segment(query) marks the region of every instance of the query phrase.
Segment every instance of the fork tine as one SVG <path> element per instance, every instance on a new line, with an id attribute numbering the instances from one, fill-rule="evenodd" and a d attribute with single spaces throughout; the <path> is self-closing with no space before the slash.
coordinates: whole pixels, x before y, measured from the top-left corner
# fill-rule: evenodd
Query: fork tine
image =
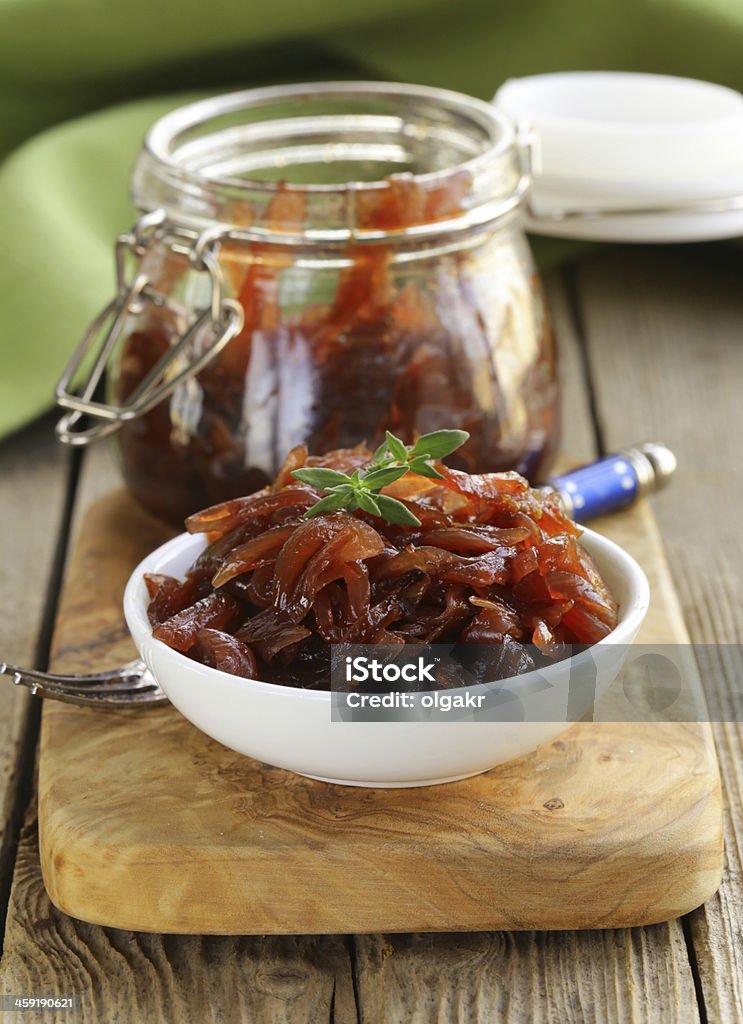
<path id="1" fill-rule="evenodd" d="M 31 678 L 31 682 L 37 681 L 39 685 L 65 690 L 93 693 L 98 692 L 114 693 L 119 692 L 137 692 L 145 690 L 159 688 L 158 684 L 151 674 L 147 673 L 138 677 L 122 678 L 115 678 L 110 681 L 101 680 L 96 677 L 82 680 L 61 681 L 52 677 Z"/>
<path id="2" fill-rule="evenodd" d="M 28 687 L 33 694 L 73 704 L 103 708 L 122 708 L 130 706 L 155 706 L 167 703 L 168 699 L 153 677 L 142 662 L 134 661 L 108 672 L 84 676 L 50 674 L 32 670 L 21 669 L 6 663 L 0 663 L 0 673 L 11 676 L 15 684 Z"/>
<path id="3" fill-rule="evenodd" d="M 161 691 L 153 676 L 148 675 L 130 682 L 126 681 L 110 682 L 86 682 L 81 685 L 66 682 L 62 683 L 50 678 L 46 679 L 22 678 L 20 684 L 61 694 L 72 693 L 94 697 L 109 695 L 121 695 Z"/>
<path id="4" fill-rule="evenodd" d="M 105 682 L 112 681 L 134 682 L 149 673 L 142 661 L 133 661 L 112 670 L 86 675 L 49 673 L 31 669 L 22 669 L 7 663 L 0 663 L 0 674 L 37 681 L 41 684 L 56 683 L 63 685 L 71 685 L 78 688 L 98 685 Z"/>
<path id="5" fill-rule="evenodd" d="M 97 708 L 103 710 L 120 710 L 128 708 L 144 708 L 161 706 L 168 703 L 168 699 L 163 692 L 158 689 L 150 691 L 140 691 L 134 694 L 122 695 L 107 695 L 103 693 L 95 695 L 55 690 L 46 690 L 40 685 L 36 691 L 39 696 L 79 706 Z"/>

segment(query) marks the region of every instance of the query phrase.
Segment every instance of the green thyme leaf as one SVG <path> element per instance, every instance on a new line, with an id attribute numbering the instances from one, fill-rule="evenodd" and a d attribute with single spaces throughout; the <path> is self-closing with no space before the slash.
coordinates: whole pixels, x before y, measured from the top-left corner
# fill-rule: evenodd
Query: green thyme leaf
<path id="1" fill-rule="evenodd" d="M 371 465 L 374 467 L 382 465 L 388 457 L 387 446 L 386 439 L 376 450 L 373 456 Z"/>
<path id="2" fill-rule="evenodd" d="M 340 485 L 351 483 L 351 478 L 346 474 L 332 469 L 321 467 L 313 468 L 299 469 L 292 472 L 292 476 L 299 481 L 324 490 L 328 490 L 333 487 Z"/>
<path id="3" fill-rule="evenodd" d="M 356 507 L 356 502 L 353 494 L 350 490 L 347 492 L 341 492 L 330 494 L 317 502 L 304 512 L 304 518 L 310 519 L 322 514 L 338 511 L 342 509 L 346 509 L 351 510 Z"/>
<path id="4" fill-rule="evenodd" d="M 445 477 L 440 473 L 423 457 L 416 457 L 410 461 L 410 470 L 420 475 L 426 477 L 438 479 L 445 479 Z"/>
<path id="5" fill-rule="evenodd" d="M 370 514 L 378 517 L 382 514 L 377 498 L 367 491 L 361 490 L 355 491 L 355 497 L 358 502 L 360 508 Z"/>
<path id="6" fill-rule="evenodd" d="M 386 445 L 388 450 L 395 459 L 403 463 L 407 462 L 408 456 L 408 449 L 402 441 L 389 431 L 385 431 Z"/>
<path id="7" fill-rule="evenodd" d="M 471 437 L 467 431 L 459 430 L 440 430 L 423 435 L 417 440 L 412 450 L 413 456 L 422 456 L 428 459 L 441 459 L 455 451 Z"/>
<path id="8" fill-rule="evenodd" d="M 365 488 L 374 491 L 378 491 L 388 486 L 407 474 L 408 470 L 408 466 L 393 466 L 370 469 L 360 478 Z"/>
<path id="9" fill-rule="evenodd" d="M 430 462 L 452 453 L 468 440 L 470 434 L 461 430 L 440 430 L 423 435 L 413 446 L 406 446 L 403 441 L 389 431 L 385 431 L 385 440 L 376 450 L 370 464 L 363 472 L 357 468 L 349 475 L 326 467 L 306 468 L 293 471 L 292 477 L 324 491 L 328 494 L 305 512 L 305 519 L 342 509 L 353 511 L 360 508 L 369 513 L 399 525 L 414 526 L 420 525 L 420 521 L 403 502 L 379 492 L 412 471 L 427 478 L 443 479 L 442 475 Z"/>
<path id="10" fill-rule="evenodd" d="M 399 525 L 408 526 L 417 526 L 421 525 L 420 520 L 410 511 L 406 505 L 394 498 L 381 494 L 376 496 L 376 501 L 379 507 L 381 515 L 390 522 Z"/>

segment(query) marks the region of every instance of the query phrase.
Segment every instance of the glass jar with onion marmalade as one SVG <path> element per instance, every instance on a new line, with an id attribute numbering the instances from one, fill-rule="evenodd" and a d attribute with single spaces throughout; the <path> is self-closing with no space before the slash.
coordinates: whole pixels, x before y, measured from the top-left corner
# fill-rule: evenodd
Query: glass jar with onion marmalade
<path id="1" fill-rule="evenodd" d="M 107 365 L 108 403 L 89 402 L 85 412 L 103 427 L 75 434 L 76 444 L 116 429 L 125 481 L 141 503 L 159 516 L 175 521 L 206 505 L 256 490 L 270 482 L 291 447 L 304 443 L 313 455 L 365 441 L 374 447 L 389 429 L 406 441 L 439 428 L 465 428 L 472 437 L 450 462 L 470 472 L 515 469 L 536 481 L 551 463 L 559 434 L 556 350 L 518 212 L 528 183 L 513 127 L 489 105 L 467 96 L 435 89 L 383 83 L 316 83 L 246 91 L 185 106 L 163 118 L 150 129 L 133 175 L 133 200 L 144 215 L 130 236 L 123 236 L 118 305 L 107 311 L 115 320 L 103 343 Z"/>

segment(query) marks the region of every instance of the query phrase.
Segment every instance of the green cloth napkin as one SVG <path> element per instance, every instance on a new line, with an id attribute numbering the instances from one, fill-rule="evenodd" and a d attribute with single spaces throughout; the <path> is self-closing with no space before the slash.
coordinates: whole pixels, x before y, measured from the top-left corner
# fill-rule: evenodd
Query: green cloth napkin
<path id="1" fill-rule="evenodd" d="M 102 0 L 0 0 L 0 244 L 0 437 L 19 427 L 51 405 L 54 382 L 87 322 L 113 293 L 113 237 L 135 219 L 128 198 L 128 177 L 144 131 L 163 112 L 198 95 L 269 82 L 338 78 L 379 78 L 445 86 L 488 99 L 507 77 L 567 69 L 638 69 L 704 78 L 743 88 L 743 6 L 739 0 L 371 0 L 365 3 L 342 0 L 284 0 L 256 5 L 244 0 L 130 0 L 116 4 Z"/>

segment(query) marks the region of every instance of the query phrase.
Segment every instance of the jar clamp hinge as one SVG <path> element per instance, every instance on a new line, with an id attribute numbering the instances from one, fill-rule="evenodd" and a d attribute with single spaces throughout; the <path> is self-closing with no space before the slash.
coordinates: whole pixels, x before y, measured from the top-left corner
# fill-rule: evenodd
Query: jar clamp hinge
<path id="1" fill-rule="evenodd" d="M 168 296 L 157 291 L 142 268 L 144 258 L 153 246 L 172 232 L 161 209 L 141 216 L 131 231 L 119 236 L 116 245 L 117 293 L 93 321 L 69 360 L 56 388 L 56 402 L 67 411 L 56 425 L 56 434 L 62 442 L 74 446 L 86 446 L 115 432 L 125 423 L 149 411 L 173 393 L 179 385 L 200 371 L 242 329 L 244 317 L 240 303 L 224 296 L 224 281 L 218 254 L 224 233 L 216 229 L 203 232 L 187 248 L 189 263 L 194 271 L 209 274 L 210 300 L 183 333 L 119 406 L 102 402 L 94 397 L 129 316 L 141 313 L 147 301 L 156 306 L 167 306 Z M 192 352 L 186 366 L 173 372 L 174 364 L 211 325 L 215 337 L 209 343 Z M 90 352 L 95 352 L 92 365 L 80 386 L 73 390 L 73 382 Z M 136 271 L 130 280 L 127 274 L 127 258 L 132 256 L 138 261 Z M 94 422 L 86 427 L 80 425 L 85 416 Z"/>

